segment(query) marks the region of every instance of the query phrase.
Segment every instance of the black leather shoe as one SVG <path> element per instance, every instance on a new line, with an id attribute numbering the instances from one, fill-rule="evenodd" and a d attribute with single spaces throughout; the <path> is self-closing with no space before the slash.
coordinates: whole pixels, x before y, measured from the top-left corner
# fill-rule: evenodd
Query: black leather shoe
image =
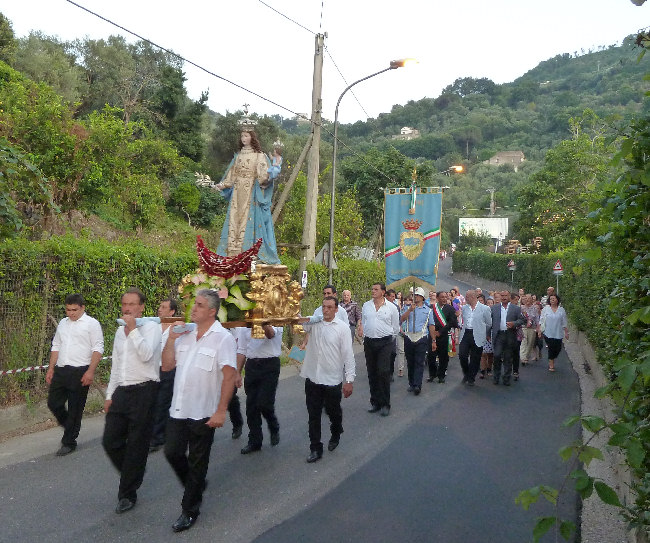
<path id="1" fill-rule="evenodd" d="M 369 410 L 368 408 L 368 412 L 371 413 L 375 413 L 379 411 L 380 411 L 381 408 L 378 406 L 374 405 L 373 404 Z"/>
<path id="2" fill-rule="evenodd" d="M 321 459 L 322 457 L 322 452 L 315 451 L 311 451 L 309 455 L 306 459 L 307 463 L 313 463 Z"/>
<path id="3" fill-rule="evenodd" d="M 421 392 L 421 387 L 417 386 L 415 386 L 413 390 L 414 395 L 418 396 Z"/>
<path id="4" fill-rule="evenodd" d="M 190 528 L 195 524 L 198 515 L 194 515 L 187 513 L 183 512 L 177 520 L 173 523 L 172 528 L 174 532 L 179 532 L 184 531 Z"/>
<path id="5" fill-rule="evenodd" d="M 475 381 L 473 380 L 468 380 L 467 385 L 471 387 L 475 386 Z"/>
<path id="6" fill-rule="evenodd" d="M 249 444 L 248 444 L 243 448 L 242 448 L 240 452 L 244 455 L 259 451 L 261 450 L 261 446 L 256 446 Z"/>
<path id="7" fill-rule="evenodd" d="M 390 413 L 390 408 L 387 406 L 385 406 L 381 408 L 380 415 L 385 417 L 389 415 Z"/>
<path id="8" fill-rule="evenodd" d="M 445 382 L 445 378 L 439 378 L 438 381 L 438 383 L 444 384 Z"/>
<path id="9" fill-rule="evenodd" d="M 328 451 L 333 451 L 338 447 L 339 443 L 339 439 L 336 439 L 332 438 L 328 443 Z"/>
<path id="10" fill-rule="evenodd" d="M 116 508 L 115 511 L 117 514 L 121 514 L 126 512 L 134 508 L 135 504 L 135 501 L 132 501 L 126 498 L 121 498 L 123 499 L 120 499 Z"/>
<path id="11" fill-rule="evenodd" d="M 242 433 L 242 426 L 234 426 L 232 432 L 232 439 L 237 439 L 241 437 Z"/>
<path id="12" fill-rule="evenodd" d="M 276 446 L 278 445 L 280 441 L 280 437 L 279 432 L 272 432 L 270 436 L 270 440 L 271 446 Z"/>
<path id="13" fill-rule="evenodd" d="M 70 446 L 62 445 L 58 451 L 56 452 L 56 456 L 64 456 L 74 452 L 75 448 Z"/>

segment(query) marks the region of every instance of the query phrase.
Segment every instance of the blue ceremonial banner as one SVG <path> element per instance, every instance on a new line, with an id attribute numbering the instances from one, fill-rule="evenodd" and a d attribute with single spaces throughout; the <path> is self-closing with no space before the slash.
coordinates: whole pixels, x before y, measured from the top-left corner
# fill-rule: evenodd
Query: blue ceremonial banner
<path id="1" fill-rule="evenodd" d="M 385 189 L 384 224 L 386 283 L 388 288 L 395 288 L 406 283 L 416 283 L 428 290 L 435 290 L 440 247 L 442 194 L 438 187 L 413 187 L 407 188 L 393 188 Z"/>

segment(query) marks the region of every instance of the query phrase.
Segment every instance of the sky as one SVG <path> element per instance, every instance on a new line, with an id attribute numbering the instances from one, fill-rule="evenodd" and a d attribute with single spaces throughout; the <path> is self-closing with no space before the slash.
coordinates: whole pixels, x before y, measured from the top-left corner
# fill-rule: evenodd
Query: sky
<path id="1" fill-rule="evenodd" d="M 165 0 L 74 0 L 81 5 L 114 22 L 259 95 L 258 97 L 185 63 L 188 95 L 197 100 L 204 89 L 209 91 L 208 107 L 219 113 L 238 111 L 247 103 L 251 112 L 288 117 L 311 112 L 315 41 L 316 33 L 326 33 L 322 90 L 323 116 L 332 121 L 337 100 L 348 84 L 388 67 L 391 59 L 416 58 L 419 64 L 389 71 L 362 82 L 344 95 L 339 110 L 339 122 L 351 123 L 391 111 L 392 106 L 427 97 L 436 98 L 444 88 L 460 77 L 488 78 L 497 83 L 509 83 L 556 54 L 579 52 L 619 43 L 624 37 L 650 25 L 650 1 L 640 7 L 627 0 L 404 0 L 398 2 L 386 0 L 186 0 L 182 2 Z M 118 34 L 133 42 L 136 38 L 65 0 L 0 0 L 0 10 L 11 22 L 17 38 L 36 31 L 65 40 L 84 38 L 99 39 Z"/>

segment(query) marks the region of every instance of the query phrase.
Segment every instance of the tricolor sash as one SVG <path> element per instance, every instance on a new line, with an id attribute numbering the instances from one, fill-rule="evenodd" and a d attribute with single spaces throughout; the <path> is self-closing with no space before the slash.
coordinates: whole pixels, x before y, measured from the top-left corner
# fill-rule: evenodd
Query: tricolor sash
<path id="1" fill-rule="evenodd" d="M 445 328 L 447 325 L 447 321 L 442 311 L 442 309 L 436 301 L 433 307 L 434 313 L 438 319 L 442 324 Z M 449 341 L 449 333 L 447 332 L 448 353 L 452 353 L 452 345 Z"/>

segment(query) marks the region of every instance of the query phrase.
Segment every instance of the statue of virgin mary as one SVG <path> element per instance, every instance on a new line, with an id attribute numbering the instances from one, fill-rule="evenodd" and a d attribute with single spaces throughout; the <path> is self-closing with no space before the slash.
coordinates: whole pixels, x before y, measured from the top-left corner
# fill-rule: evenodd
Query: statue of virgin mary
<path id="1" fill-rule="evenodd" d="M 279 168 L 273 168 L 266 154 L 262 152 L 260 144 L 252 127 L 241 124 L 242 128 L 240 136 L 239 148 L 220 182 L 214 186 L 229 202 L 228 208 L 217 251 L 220 255 L 235 256 L 248 249 L 261 237 L 262 243 L 258 256 L 261 262 L 268 264 L 281 264 L 277 252 L 276 243 L 271 213 L 271 203 L 273 191 L 273 182 L 279 172 Z"/>

